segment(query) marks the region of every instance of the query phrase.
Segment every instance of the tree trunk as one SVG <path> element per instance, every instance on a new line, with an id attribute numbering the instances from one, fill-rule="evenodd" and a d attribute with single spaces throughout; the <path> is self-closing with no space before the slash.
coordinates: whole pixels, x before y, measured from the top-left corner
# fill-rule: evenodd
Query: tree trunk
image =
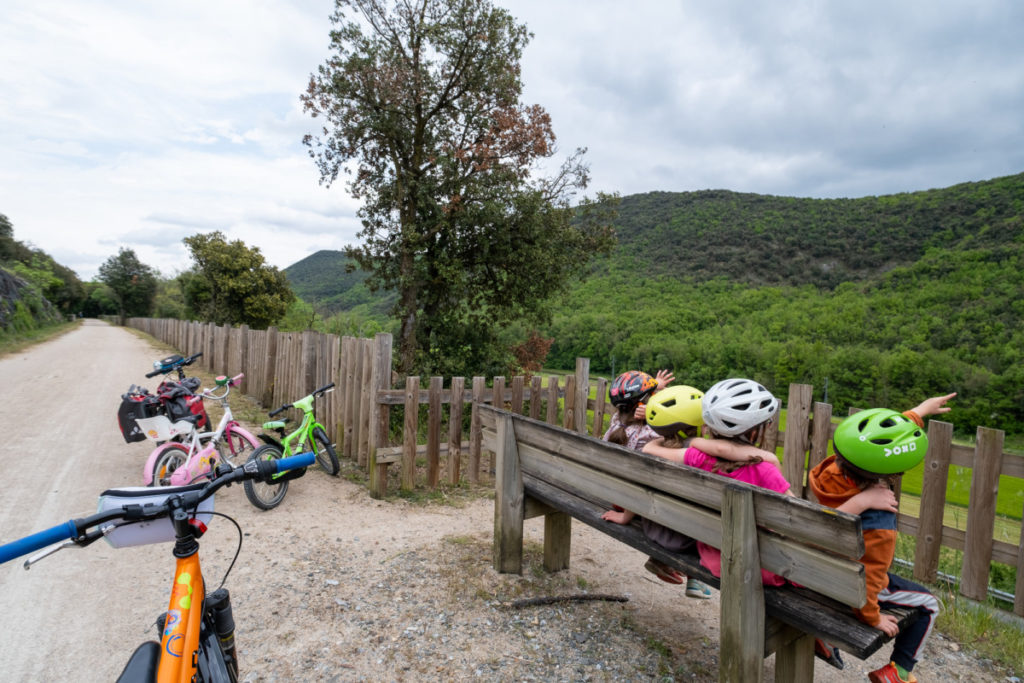
<path id="1" fill-rule="evenodd" d="M 404 282 L 401 287 L 399 309 L 401 320 L 399 346 L 399 373 L 405 375 L 412 373 L 414 369 L 417 346 L 417 331 L 418 287 L 413 281 L 413 258 L 412 254 L 405 254 L 402 260 L 402 273 L 404 277 Z"/>

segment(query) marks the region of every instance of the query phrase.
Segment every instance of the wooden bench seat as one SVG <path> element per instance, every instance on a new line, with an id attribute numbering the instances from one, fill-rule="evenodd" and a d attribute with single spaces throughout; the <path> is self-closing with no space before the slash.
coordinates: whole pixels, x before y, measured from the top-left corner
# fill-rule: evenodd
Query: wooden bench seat
<path id="1" fill-rule="evenodd" d="M 859 517 L 647 455 L 483 405 L 484 445 L 496 453 L 496 480 L 494 565 L 499 572 L 521 572 L 523 519 L 544 515 L 544 567 L 551 572 L 569 568 L 571 520 L 576 519 L 721 591 L 721 681 L 762 681 L 764 657 L 776 653 L 776 681 L 813 680 L 813 643 L 816 636 L 863 660 L 885 644 L 887 636 L 855 619 L 851 607 L 863 605 L 867 597 L 863 567 L 858 560 L 864 549 Z M 697 553 L 673 553 L 648 539 L 637 523 L 622 526 L 600 519 L 613 503 L 722 550 L 723 579 L 716 578 L 700 565 Z M 802 586 L 763 587 L 759 579 L 762 566 Z M 902 627 L 914 617 L 912 612 L 894 612 Z"/>

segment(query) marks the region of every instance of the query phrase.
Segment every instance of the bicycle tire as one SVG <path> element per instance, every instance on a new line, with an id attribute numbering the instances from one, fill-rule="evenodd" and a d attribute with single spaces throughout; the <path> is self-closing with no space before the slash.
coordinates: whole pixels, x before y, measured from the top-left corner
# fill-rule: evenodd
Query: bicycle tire
<path id="1" fill-rule="evenodd" d="M 251 440 L 236 432 L 227 430 L 216 445 L 219 456 L 222 462 L 227 462 L 234 466 L 238 466 L 247 461 L 253 452 L 261 445 L 259 441 Z"/>
<path id="2" fill-rule="evenodd" d="M 197 670 L 197 679 L 203 683 L 238 683 L 237 661 L 228 662 L 211 624 L 204 622 L 196 658 Z"/>
<path id="3" fill-rule="evenodd" d="M 169 486 L 171 476 L 176 469 L 187 462 L 189 455 L 189 451 L 185 446 L 175 443 L 166 445 L 164 450 L 154 463 L 151 478 L 152 486 Z"/>
<path id="4" fill-rule="evenodd" d="M 335 450 L 325 432 L 319 427 L 314 427 L 312 434 L 313 445 L 316 453 L 316 460 L 322 469 L 332 476 L 336 476 L 340 471 L 340 464 Z"/>
<path id="5" fill-rule="evenodd" d="M 246 479 L 242 484 L 247 498 L 256 507 L 263 510 L 271 510 L 281 503 L 284 498 L 288 488 L 288 480 L 277 483 L 265 483 Z M 249 456 L 249 461 L 264 459 L 279 459 L 283 457 L 281 450 L 270 444 L 262 444 Z"/>

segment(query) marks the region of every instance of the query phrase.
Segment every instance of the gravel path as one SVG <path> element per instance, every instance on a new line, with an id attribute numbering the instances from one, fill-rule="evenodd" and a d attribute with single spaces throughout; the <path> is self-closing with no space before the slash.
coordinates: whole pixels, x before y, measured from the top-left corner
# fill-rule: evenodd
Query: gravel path
<path id="1" fill-rule="evenodd" d="M 492 502 L 480 497 L 425 507 L 402 501 L 374 501 L 360 485 L 313 470 L 293 483 L 282 506 L 268 513 L 254 509 L 239 489 L 228 489 L 217 497 L 217 510 L 237 519 L 245 533 L 240 558 L 226 582 L 232 594 L 243 680 L 250 683 L 285 681 L 717 681 L 717 597 L 704 601 L 686 599 L 679 587 L 664 584 L 642 569 L 644 556 L 583 525 L 574 525 L 571 570 L 551 576 L 539 570 L 542 520 L 527 521 L 527 566 L 523 576 L 498 575 L 491 567 Z M 0 444 L 0 462 L 8 479 L 0 505 L 1 539 L 15 538 L 94 510 L 97 493 L 112 486 L 138 485 L 149 443 L 125 445 L 115 425 L 118 396 L 166 353 L 127 332 L 88 320 L 79 330 L 25 352 L 0 359 L 0 384 L 7 399 L 8 436 Z M 85 550 L 65 550 L 24 572 L 17 561 L 0 567 L 0 609 L 5 627 L 0 642 L 0 681 L 114 681 L 136 645 L 154 634 L 153 621 L 164 606 L 173 565 L 168 545 L 115 550 L 101 542 Z M 956 644 L 935 636 L 916 673 L 922 681 L 1006 681 L 1006 674 L 967 656 Z M 234 553 L 238 535 L 232 525 L 216 518 L 203 541 L 204 574 L 211 589 L 217 586 Z M 866 663 L 849 658 L 842 673 L 816 661 L 817 681 L 861 681 L 886 659 L 882 652 Z M 628 598 L 627 602 L 571 601 L 531 607 L 510 606 L 517 599 L 599 593 Z M 764 679 L 772 681 L 770 658 Z"/>

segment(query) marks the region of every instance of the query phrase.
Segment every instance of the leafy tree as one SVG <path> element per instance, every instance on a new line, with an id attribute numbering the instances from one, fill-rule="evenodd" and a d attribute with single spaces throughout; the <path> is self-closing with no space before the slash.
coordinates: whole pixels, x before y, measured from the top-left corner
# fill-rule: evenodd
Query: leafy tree
<path id="1" fill-rule="evenodd" d="M 196 234 L 183 240 L 190 250 L 195 265 L 194 269 L 179 276 L 186 304 L 194 317 L 221 325 L 235 325 L 246 324 L 256 329 L 264 329 L 280 320 L 285 314 L 294 297 L 284 273 L 275 267 L 267 265 L 258 247 L 247 247 L 240 239 L 228 242 L 222 233 L 216 231 L 208 234 Z"/>
<path id="2" fill-rule="evenodd" d="M 614 198 L 601 197 L 573 211 L 569 204 L 589 180 L 579 149 L 550 177 L 535 177 L 536 166 L 556 154 L 550 118 L 541 106 L 521 104 L 520 58 L 530 36 L 526 27 L 487 0 L 419 0 L 386 6 L 385 0 L 336 0 L 331 43 L 334 53 L 312 78 L 303 100 L 307 113 L 327 120 L 319 137 L 305 137 L 324 184 L 331 185 L 343 171 L 355 170 L 348 187 L 362 204 L 362 244 L 346 251 L 370 275 L 367 286 L 396 292 L 395 314 L 400 322 L 398 349 L 400 372 L 481 369 L 476 360 L 494 357 L 501 327 L 519 319 L 542 320 L 549 314 L 545 304 L 595 253 L 609 250 L 613 240 L 610 219 Z"/>
<path id="3" fill-rule="evenodd" d="M 123 322 L 126 317 L 147 316 L 151 313 L 157 286 L 155 271 L 140 261 L 133 250 L 121 247 L 117 255 L 109 257 L 99 268 L 99 277 L 110 289 L 117 303 L 117 312 Z"/>

